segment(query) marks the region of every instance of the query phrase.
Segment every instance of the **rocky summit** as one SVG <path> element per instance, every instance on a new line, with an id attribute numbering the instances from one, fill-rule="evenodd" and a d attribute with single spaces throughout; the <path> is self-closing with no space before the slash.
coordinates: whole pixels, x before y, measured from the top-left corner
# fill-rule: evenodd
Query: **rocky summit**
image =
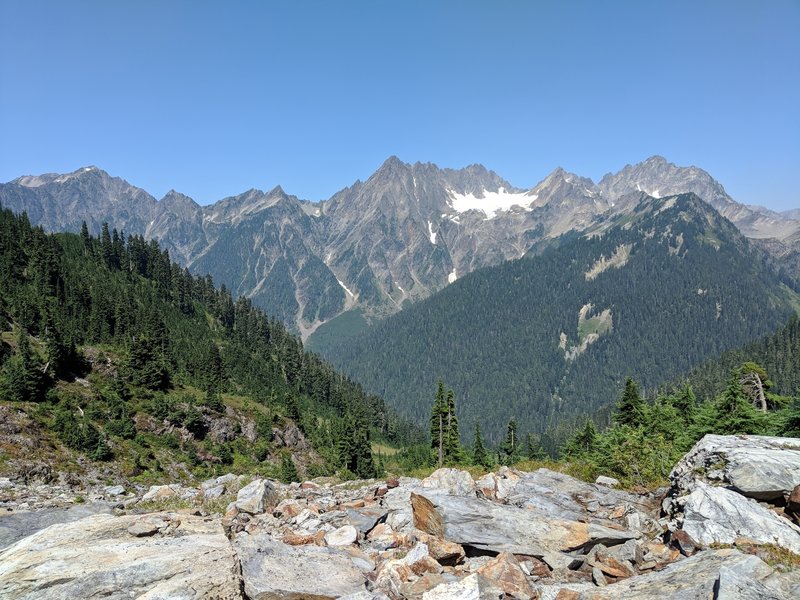
<path id="1" fill-rule="evenodd" d="M 407 478 L 339 483 L 323 480 L 287 485 L 273 481 L 225 475 L 191 488 L 175 484 L 130 491 L 119 485 L 84 491 L 83 502 L 67 506 L 77 490 L 35 488 L 10 480 L 0 480 L 0 493 L 5 513 L 0 519 L 0 597 L 9 599 L 106 598 L 330 599 L 368 600 L 545 599 L 786 599 L 800 597 L 800 528 L 797 524 L 800 475 L 797 439 L 708 435 L 673 468 L 670 487 L 639 494 L 614 489 L 614 480 L 591 484 L 545 469 L 525 473 L 507 467 L 474 480 L 467 472 L 442 468 L 423 480 Z"/>

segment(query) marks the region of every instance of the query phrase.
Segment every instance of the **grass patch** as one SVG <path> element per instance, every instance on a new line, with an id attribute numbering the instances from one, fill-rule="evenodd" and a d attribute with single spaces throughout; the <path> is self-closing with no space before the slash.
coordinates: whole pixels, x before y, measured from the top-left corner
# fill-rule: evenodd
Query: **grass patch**
<path id="1" fill-rule="evenodd" d="M 379 454 L 384 457 L 392 456 L 396 454 L 401 451 L 397 448 L 385 445 L 378 442 L 373 442 L 371 447 L 373 454 Z"/>

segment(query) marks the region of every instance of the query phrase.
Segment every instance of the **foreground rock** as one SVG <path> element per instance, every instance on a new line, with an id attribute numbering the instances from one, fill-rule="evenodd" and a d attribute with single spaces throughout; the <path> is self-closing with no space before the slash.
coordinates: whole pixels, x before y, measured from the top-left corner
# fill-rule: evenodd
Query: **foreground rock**
<path id="1" fill-rule="evenodd" d="M 685 554 L 717 544 L 735 545 L 770 544 L 800 555 L 800 528 L 793 523 L 792 494 L 800 479 L 800 439 L 757 436 L 727 436 L 707 435 L 694 446 L 675 467 L 671 474 L 672 487 L 663 507 L 671 518 L 669 525 L 673 542 Z"/>
<path id="2" fill-rule="evenodd" d="M 539 557 L 547 556 L 554 552 L 565 552 L 589 548 L 597 543 L 616 544 L 638 537 L 639 533 L 589 523 L 552 518 L 544 518 L 532 512 L 512 506 L 502 505 L 476 498 L 462 497 L 433 492 L 411 494 L 414 525 L 429 534 L 478 549 L 494 552 L 508 552 Z"/>
<path id="3" fill-rule="evenodd" d="M 241 598 L 235 555 L 219 523 L 199 517 L 169 513 L 149 517 L 159 519 L 163 524 L 163 529 L 154 533 L 153 537 L 136 537 L 127 530 L 141 520 L 142 516 L 126 516 L 96 515 L 75 522 L 51 526 L 28 537 L 0 552 L 0 597 L 36 600 L 101 597 L 108 598 L 127 598 L 131 597 L 200 599 L 213 597 L 222 600 Z"/>
<path id="4" fill-rule="evenodd" d="M 695 482 L 699 481 L 713 485 L 729 485 L 742 495 L 759 500 L 780 500 L 800 483 L 800 439 L 762 436 L 732 436 L 706 435 L 675 466 L 670 476 L 674 488 L 681 494 L 690 493 L 694 488 Z"/>
<path id="5" fill-rule="evenodd" d="M 245 595 L 252 600 L 298 600 L 307 598 L 315 600 L 333 599 L 365 591 L 366 578 L 346 553 L 316 546 L 291 546 L 273 541 L 266 535 L 246 536 L 237 537 L 234 544 L 241 566 Z"/>
<path id="6" fill-rule="evenodd" d="M 791 575 L 783 576 L 777 573 L 758 557 L 747 555 L 732 549 L 723 549 L 705 552 L 670 565 L 663 570 L 628 579 L 602 588 L 588 588 L 584 586 L 543 586 L 540 590 L 542 598 L 555 598 L 559 592 L 562 598 L 571 598 L 575 600 L 614 600 L 618 599 L 633 600 L 682 600 L 695 599 L 744 600 L 750 598 L 766 600 L 790 599 L 794 589 L 800 590 L 800 578 Z M 721 594 L 719 590 L 722 586 L 733 593 L 735 587 L 742 586 L 758 595 Z"/>
<path id="7" fill-rule="evenodd" d="M 0 516 L 0 550 L 23 538 L 52 525 L 73 522 L 97 514 L 113 514 L 113 506 L 106 502 L 95 502 L 97 503 L 76 504 L 66 508 L 57 508 L 34 511 L 20 511 Z"/>
<path id="8" fill-rule="evenodd" d="M 276 505 L 279 501 L 279 496 L 276 491 L 274 484 L 268 480 L 256 479 L 238 491 L 237 497 L 235 505 L 239 511 L 251 514 L 259 514 Z"/>
<path id="9" fill-rule="evenodd" d="M 591 521 L 604 524 L 612 527 L 617 526 L 656 533 L 661 529 L 657 521 L 660 505 L 654 498 L 612 489 L 604 485 L 586 483 L 564 474 L 545 469 L 539 469 L 533 472 L 520 474 L 515 484 L 508 490 L 506 502 L 529 510 L 548 518 L 579 521 Z"/>
<path id="10" fill-rule="evenodd" d="M 756 502 L 728 489 L 709 486 L 699 481 L 694 490 L 685 500 L 682 528 L 694 541 L 706 547 L 715 544 L 733 544 L 742 539 L 759 544 L 772 544 L 800 555 L 800 528 L 785 518 L 778 516 L 773 512 Z"/>
<path id="11" fill-rule="evenodd" d="M 501 600 L 504 596 L 504 592 L 491 582 L 480 575 L 473 574 L 458 582 L 444 583 L 423 594 L 423 600 Z"/>
<path id="12" fill-rule="evenodd" d="M 649 494 L 634 494 L 580 481 L 544 468 L 529 474 L 505 467 L 476 481 L 466 472 L 443 468 L 424 480 L 412 479 L 336 483 L 326 480 L 287 485 L 262 479 L 250 482 L 242 476 L 226 475 L 205 481 L 197 488 L 169 485 L 138 489 L 113 502 L 113 512 L 135 511 L 135 516 L 94 516 L 42 530 L 0 551 L 0 598 L 239 598 L 285 600 L 344 598 L 348 600 L 577 599 L 644 598 L 785 599 L 800 598 L 800 570 L 780 572 L 798 562 L 800 529 L 791 523 L 800 510 L 800 491 L 792 473 L 793 444 L 755 441 L 756 454 L 770 453 L 772 466 L 732 467 L 734 461 L 721 461 L 695 468 L 688 457 L 676 469 L 673 487 Z M 688 456 L 702 456 L 709 444 L 726 450 L 738 466 L 752 463 L 745 450 L 755 443 L 746 436 L 702 441 Z M 48 513 L 19 513 L 10 524 L 30 515 L 33 525 L 47 524 Z M 771 504 L 741 495 L 741 487 L 761 495 L 770 490 Z M 195 507 L 174 513 L 157 509 L 177 503 Z M 748 469 L 770 480 L 761 483 L 740 475 Z M 739 546 L 735 549 L 713 549 L 718 544 Z M 774 571 L 762 560 L 783 565 Z M 36 507 L 53 509 L 36 499 Z M 0 480 L 0 487 L 16 485 Z"/>

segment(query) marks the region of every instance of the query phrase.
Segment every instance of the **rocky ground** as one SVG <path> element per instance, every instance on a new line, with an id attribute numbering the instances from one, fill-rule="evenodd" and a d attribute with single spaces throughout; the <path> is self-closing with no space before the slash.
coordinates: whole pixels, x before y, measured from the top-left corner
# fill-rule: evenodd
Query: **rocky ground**
<path id="1" fill-rule="evenodd" d="M 621 598 L 787 599 L 800 597 L 800 439 L 706 436 L 675 466 L 671 487 L 640 495 L 614 489 L 611 478 L 592 485 L 546 469 L 527 473 L 505 468 L 474 481 L 464 470 L 440 469 L 424 480 L 407 478 L 338 484 L 322 481 L 288 485 L 227 475 L 203 483 L 200 487 L 154 486 L 145 492 L 117 486 L 83 491 L 80 503 L 70 487 L 0 480 L 0 598 L 85 598 L 352 599 L 409 599 L 438 600 L 507 598 L 561 600 Z"/>

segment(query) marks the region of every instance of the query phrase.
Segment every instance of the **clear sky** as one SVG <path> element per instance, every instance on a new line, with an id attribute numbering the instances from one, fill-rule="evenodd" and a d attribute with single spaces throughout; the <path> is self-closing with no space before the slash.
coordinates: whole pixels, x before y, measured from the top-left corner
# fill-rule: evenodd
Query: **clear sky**
<path id="1" fill-rule="evenodd" d="M 371 173 L 390 155 L 452 167 L 482 162 L 518 187 L 531 187 L 558 165 L 597 180 L 604 174 L 657 153 L 680 165 L 696 164 L 712 173 L 736 200 L 781 209 L 800 207 L 800 0 L 791 0 L 471 1 L 214 1 L 0 0 L 0 182 L 25 174 L 70 171 L 92 163 L 160 197 L 172 187 L 205 204 L 252 187 L 267 189 L 277 185 L 303 198 L 319 200 Z"/>

